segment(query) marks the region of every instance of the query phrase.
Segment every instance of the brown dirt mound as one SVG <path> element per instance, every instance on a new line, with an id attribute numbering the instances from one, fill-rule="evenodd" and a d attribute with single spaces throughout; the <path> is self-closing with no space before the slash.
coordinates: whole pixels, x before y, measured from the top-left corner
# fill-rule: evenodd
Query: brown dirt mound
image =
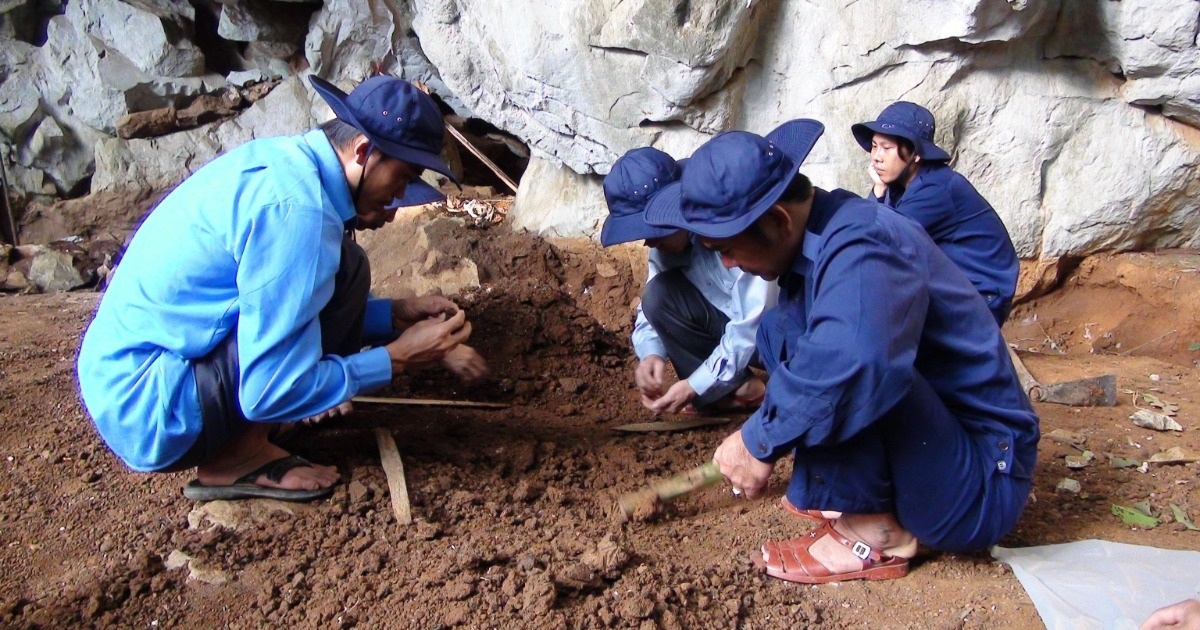
<path id="1" fill-rule="evenodd" d="M 738 424 L 674 434 L 618 434 L 611 426 L 649 419 L 633 395 L 628 333 L 629 307 L 643 274 L 625 256 L 578 244 L 552 246 L 532 237 L 495 229 L 477 231 L 468 255 L 488 278 L 481 289 L 459 296 L 476 325 L 473 342 L 492 361 L 496 380 L 463 392 L 435 370 L 403 377 L 385 394 L 511 402 L 504 410 L 359 405 L 355 415 L 297 439 L 298 453 L 339 466 L 344 480 L 328 500 L 284 508 L 260 501 L 237 530 L 210 525 L 230 516 L 229 506 L 191 504 L 179 495 L 189 475 L 140 475 L 129 472 L 103 447 L 78 403 L 73 365 L 76 343 L 97 299 L 91 294 L 0 298 L 0 562 L 0 624 L 9 627 L 115 626 L 667 628 L 781 626 L 983 628 L 1036 627 L 1039 617 L 1013 574 L 984 555 L 927 554 L 904 580 L 806 588 L 756 576 L 746 557 L 764 538 L 796 535 L 809 527 L 785 515 L 774 499 L 749 502 L 733 498 L 726 487 L 712 487 L 677 500 L 654 522 L 620 524 L 609 515 L 616 496 L 710 459 L 717 443 Z M 1148 499 L 1158 511 L 1173 503 L 1200 518 L 1197 465 L 1154 467 L 1147 474 L 1112 466 L 1107 456 L 1141 459 L 1171 445 L 1200 450 L 1200 368 L 1150 343 L 1130 353 L 1086 353 L 1069 344 L 1067 355 L 1027 354 L 1029 368 L 1047 383 L 1076 374 L 1115 372 L 1124 395 L 1118 408 L 1083 410 L 1039 404 L 1045 434 L 1059 428 L 1077 433 L 1100 458 L 1085 470 L 1067 470 L 1063 458 L 1077 449 L 1044 439 L 1033 501 L 1006 545 L 1033 545 L 1091 538 L 1182 549 L 1200 548 L 1200 535 L 1172 522 L 1147 531 L 1126 526 L 1110 514 L 1110 504 Z M 1144 322 L 1148 312 L 1175 316 L 1135 339 L 1133 322 L 1112 325 L 1125 349 L 1172 328 L 1188 331 L 1195 302 L 1183 300 L 1184 259 L 1140 257 L 1098 257 L 1087 275 L 1019 311 L 1021 322 L 1035 314 L 1053 338 L 1117 310 L 1107 279 L 1135 258 L 1146 274 L 1137 286 L 1173 286 L 1152 309 L 1142 293 L 1126 287 L 1122 304 Z M 416 523 L 403 528 L 393 519 L 372 428 L 391 428 L 404 459 Z M 1139 391 L 1178 404 L 1183 433 L 1160 434 L 1133 427 L 1127 420 Z M 1068 475 L 1083 484 L 1081 495 L 1056 494 L 1055 484 Z M 782 492 L 789 466 L 783 463 L 773 479 L 772 497 Z M 1025 349 L 1033 344 L 1023 323 L 1010 338 Z M 190 567 L 173 568 L 173 551 L 192 556 Z"/>

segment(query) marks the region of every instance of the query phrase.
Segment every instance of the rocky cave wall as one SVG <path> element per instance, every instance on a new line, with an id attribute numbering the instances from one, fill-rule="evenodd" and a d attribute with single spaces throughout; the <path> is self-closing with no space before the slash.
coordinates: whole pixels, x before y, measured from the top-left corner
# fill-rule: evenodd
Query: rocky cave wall
<path id="1" fill-rule="evenodd" d="M 625 150 L 650 144 L 682 158 L 714 134 L 735 127 L 763 133 L 791 117 L 811 117 L 825 122 L 828 131 L 804 168 L 819 186 L 865 191 L 867 159 L 848 131 L 897 98 L 923 103 L 936 113 L 939 143 L 998 210 L 1024 259 L 1052 260 L 1097 252 L 1196 246 L 1200 229 L 1200 53 L 1197 48 L 1200 2 L 1171 0 L 633 0 L 408 0 L 67 0 L 9 0 L 0 3 L 0 131 L 10 186 L 24 195 L 76 196 L 89 192 L 168 187 L 220 153 L 253 138 L 304 131 L 328 113 L 302 79 L 312 72 L 348 87 L 377 69 L 424 82 L 458 114 L 485 120 L 525 142 L 533 153 L 509 220 L 546 236 L 595 236 L 605 212 L 599 178 Z M 233 117 L 151 138 L 120 137 L 121 118 L 155 108 L 186 107 L 197 98 L 276 79 L 280 84 Z"/>

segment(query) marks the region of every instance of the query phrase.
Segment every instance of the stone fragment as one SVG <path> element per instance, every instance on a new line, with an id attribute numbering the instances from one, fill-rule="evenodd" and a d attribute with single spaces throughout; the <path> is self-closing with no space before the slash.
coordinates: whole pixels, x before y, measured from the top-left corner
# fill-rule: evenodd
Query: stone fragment
<path id="1" fill-rule="evenodd" d="M 310 12 L 295 9 L 281 10 L 269 2 L 254 0 L 240 0 L 235 3 L 222 4 L 218 27 L 218 34 L 221 38 L 232 41 L 249 42 L 262 41 L 299 43 L 304 38 Z"/>
<path id="2" fill-rule="evenodd" d="M 30 267 L 29 278 L 30 282 L 43 292 L 48 293 L 62 292 L 83 286 L 90 280 L 90 273 L 86 279 L 75 266 L 73 257 L 69 254 L 52 250 L 47 250 L 34 257 Z"/>
<path id="3" fill-rule="evenodd" d="M 1140 409 L 1128 417 L 1138 427 L 1146 428 L 1158 431 L 1182 431 L 1183 427 L 1179 423 L 1169 416 L 1164 414 L 1145 409 Z"/>
<path id="4" fill-rule="evenodd" d="M 1056 492 L 1064 494 L 1079 494 L 1082 488 L 1080 483 L 1076 480 L 1068 478 L 1062 478 L 1056 485 Z"/>

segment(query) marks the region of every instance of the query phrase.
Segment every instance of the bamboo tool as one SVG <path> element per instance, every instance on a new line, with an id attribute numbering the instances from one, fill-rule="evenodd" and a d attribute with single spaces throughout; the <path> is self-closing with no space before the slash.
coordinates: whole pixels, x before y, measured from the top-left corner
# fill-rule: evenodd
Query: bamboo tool
<path id="1" fill-rule="evenodd" d="M 1116 376 L 1111 374 L 1052 384 L 1043 384 L 1035 379 L 1011 346 L 1006 346 L 1021 385 L 1031 401 L 1053 403 L 1074 406 L 1116 406 Z"/>
<path id="2" fill-rule="evenodd" d="M 384 470 L 390 493 L 393 510 L 399 525 L 410 525 L 412 521 L 411 510 L 402 461 L 395 441 L 390 431 L 383 428 L 376 428 L 375 432 L 381 457 L 381 464 Z"/>
<path id="3" fill-rule="evenodd" d="M 505 403 L 477 402 L 469 401 L 442 400 L 374 397 L 358 396 L 352 398 L 352 402 L 385 404 L 423 406 L 438 406 L 484 408 L 508 408 L 511 404 Z"/>
<path id="4" fill-rule="evenodd" d="M 724 478 L 716 461 L 710 462 L 651 485 L 645 489 L 619 497 L 616 514 L 621 523 L 631 520 L 645 520 L 655 514 L 661 504 L 693 491 L 718 482 Z"/>

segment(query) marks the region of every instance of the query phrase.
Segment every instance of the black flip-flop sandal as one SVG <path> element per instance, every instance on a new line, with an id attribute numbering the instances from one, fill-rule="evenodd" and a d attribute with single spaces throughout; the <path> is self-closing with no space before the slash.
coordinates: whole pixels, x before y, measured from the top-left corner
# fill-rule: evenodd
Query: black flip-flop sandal
<path id="1" fill-rule="evenodd" d="M 306 501 L 326 496 L 332 492 L 333 486 L 311 490 L 274 488 L 262 486 L 254 483 L 260 476 L 266 476 L 269 480 L 279 483 L 287 472 L 295 468 L 312 466 L 311 462 L 297 455 L 290 455 L 270 462 L 236 480 L 233 484 L 222 486 L 210 486 L 201 484 L 198 480 L 192 480 L 183 489 L 183 493 L 186 498 L 197 501 L 234 500 L 253 498 L 270 498 L 288 501 Z"/>

